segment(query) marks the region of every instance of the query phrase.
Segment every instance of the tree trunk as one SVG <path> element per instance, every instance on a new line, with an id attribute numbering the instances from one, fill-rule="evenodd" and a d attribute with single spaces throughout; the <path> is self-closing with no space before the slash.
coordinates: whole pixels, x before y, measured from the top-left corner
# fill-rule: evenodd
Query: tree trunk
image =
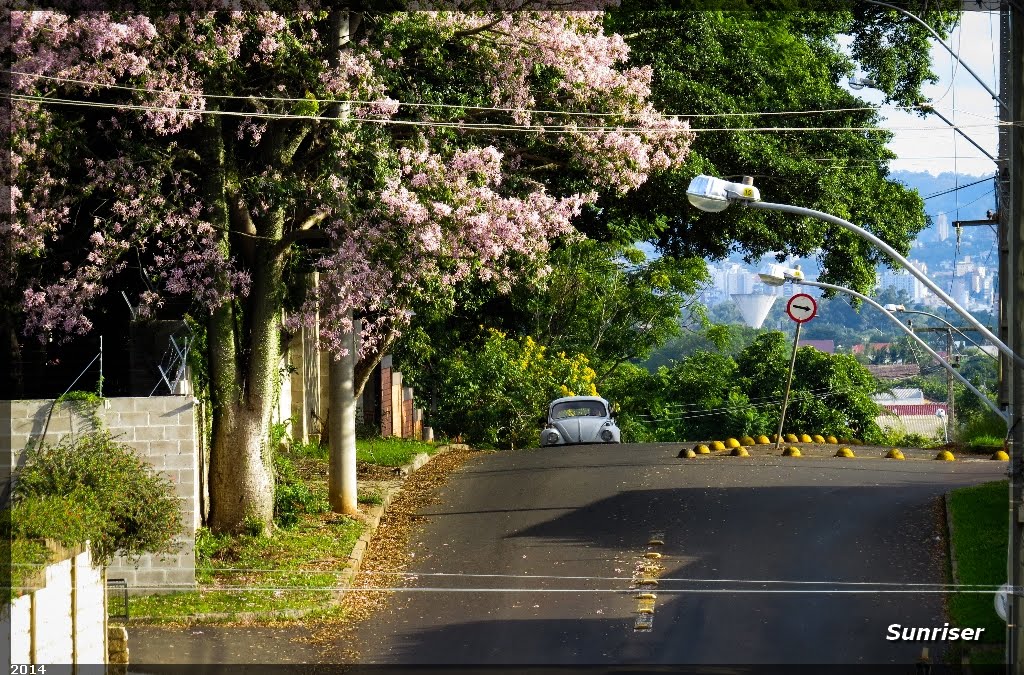
<path id="1" fill-rule="evenodd" d="M 209 365 L 213 420 L 209 486 L 210 508 L 209 523 L 214 532 L 238 532 L 252 528 L 267 532 L 273 521 L 274 481 L 271 456 L 267 441 L 280 348 L 280 315 L 282 291 L 282 263 L 266 238 L 257 242 L 251 269 L 252 283 L 248 297 L 224 303 L 212 311 L 208 322 L 207 355 Z M 226 153 L 219 115 L 203 117 L 203 194 L 210 220 L 219 229 L 218 245 L 226 258 L 232 258 L 231 220 L 227 199 Z M 265 237 L 279 238 L 283 220 L 282 214 L 274 213 L 263 223 L 268 231 L 259 233 Z"/>
<path id="2" fill-rule="evenodd" d="M 210 470 L 210 525 L 215 532 L 232 532 L 267 533 L 273 518 L 274 485 L 269 463 L 267 444 L 268 429 L 267 416 L 262 410 L 254 410 L 241 403 L 221 406 L 214 426 Z"/>

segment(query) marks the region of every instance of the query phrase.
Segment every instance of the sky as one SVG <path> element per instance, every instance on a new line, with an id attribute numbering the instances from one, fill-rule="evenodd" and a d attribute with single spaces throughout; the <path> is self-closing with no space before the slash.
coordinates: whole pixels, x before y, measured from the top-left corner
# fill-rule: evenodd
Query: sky
<path id="1" fill-rule="evenodd" d="M 884 125 L 894 131 L 895 135 L 889 147 L 901 158 L 890 163 L 890 170 L 926 171 L 935 175 L 946 172 L 954 172 L 967 175 L 986 176 L 995 173 L 994 163 L 952 129 L 935 129 L 946 125 L 936 115 L 923 118 L 911 113 L 887 108 L 882 112 L 886 118 Z M 994 156 L 997 152 L 997 135 L 998 105 L 991 96 L 941 45 L 933 40 L 932 55 L 932 71 L 941 78 L 937 83 L 926 85 L 922 92 L 932 101 L 936 109 Z M 960 57 L 993 91 L 998 92 L 999 12 L 968 11 L 963 13 L 960 27 L 945 41 Z M 881 103 L 881 97 L 868 88 L 855 93 L 873 103 Z"/>

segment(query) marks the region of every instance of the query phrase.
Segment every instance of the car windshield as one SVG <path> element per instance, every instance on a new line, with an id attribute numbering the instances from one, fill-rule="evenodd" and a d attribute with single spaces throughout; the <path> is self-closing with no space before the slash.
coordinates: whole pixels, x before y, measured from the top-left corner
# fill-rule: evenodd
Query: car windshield
<path id="1" fill-rule="evenodd" d="M 588 416 L 601 417 L 606 416 L 606 410 L 604 404 L 599 401 L 568 401 L 555 404 L 551 409 L 551 417 L 554 419 L 563 419 L 571 417 L 577 417 Z"/>

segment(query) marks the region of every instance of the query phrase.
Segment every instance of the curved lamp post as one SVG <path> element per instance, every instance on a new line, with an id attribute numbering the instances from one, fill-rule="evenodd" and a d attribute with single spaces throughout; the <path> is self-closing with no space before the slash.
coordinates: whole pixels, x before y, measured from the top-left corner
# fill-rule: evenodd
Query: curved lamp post
<path id="1" fill-rule="evenodd" d="M 761 202 L 759 190 L 752 185 L 752 179 L 746 176 L 743 183 L 730 182 L 712 176 L 700 175 L 692 180 L 687 190 L 687 198 L 693 206 L 704 211 L 713 212 L 724 211 L 734 200 L 750 208 L 779 211 L 800 216 L 813 218 L 843 227 L 873 244 L 902 266 L 951 308 L 961 315 L 968 324 L 996 346 L 1005 355 L 1019 365 L 1024 366 L 1024 358 L 1019 356 L 947 294 L 934 282 L 888 244 L 868 231 L 841 218 L 816 210 L 784 204 Z"/>
<path id="2" fill-rule="evenodd" d="M 798 284 L 811 286 L 849 294 L 876 308 L 900 327 L 900 329 L 914 340 L 970 391 L 978 397 L 1005 422 L 1009 423 L 1009 415 L 1001 409 L 964 377 L 946 360 L 941 357 L 921 338 L 878 302 L 858 292 L 848 288 L 820 282 L 806 280 L 786 269 L 780 276 L 778 269 L 770 276 L 764 272 L 760 276 L 764 282 L 774 285 L 780 285 L 786 281 Z"/>
<path id="3" fill-rule="evenodd" d="M 886 304 L 884 307 L 886 311 L 910 314 L 917 314 L 931 317 L 937 319 L 977 348 L 984 354 L 990 357 L 998 360 L 998 357 L 984 351 L 983 347 L 970 338 L 962 331 L 947 320 L 939 315 L 919 310 L 907 310 L 903 304 Z"/>

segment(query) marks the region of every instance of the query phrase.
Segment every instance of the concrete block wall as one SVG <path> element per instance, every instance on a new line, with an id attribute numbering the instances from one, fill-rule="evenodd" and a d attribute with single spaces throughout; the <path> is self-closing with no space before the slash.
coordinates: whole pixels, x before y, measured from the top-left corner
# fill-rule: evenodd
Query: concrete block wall
<path id="1" fill-rule="evenodd" d="M 200 475 L 194 404 L 192 397 L 176 396 L 108 398 L 97 412 L 101 424 L 118 440 L 132 447 L 141 459 L 169 478 L 174 485 L 181 506 L 184 534 L 176 541 L 177 552 L 169 556 L 145 555 L 135 563 L 117 557 L 108 568 L 109 578 L 125 578 L 132 592 L 152 592 L 195 587 L 195 532 L 202 522 L 199 507 Z M 30 440 L 38 440 L 53 400 L 2 401 L 0 409 L 0 472 L 5 487 L 10 483 L 11 470 L 19 465 L 23 451 Z M 74 403 L 61 403 L 55 407 L 46 434 L 46 441 L 52 443 L 66 435 L 91 430 L 92 423 Z"/>
<path id="2" fill-rule="evenodd" d="M 0 611 L 0 629 L 11 636 L 11 664 L 101 664 L 106 662 L 106 590 L 102 569 L 93 565 L 89 549 L 85 546 L 84 550 L 63 553 L 56 561 L 45 568 L 42 587 L 16 598 Z"/>

